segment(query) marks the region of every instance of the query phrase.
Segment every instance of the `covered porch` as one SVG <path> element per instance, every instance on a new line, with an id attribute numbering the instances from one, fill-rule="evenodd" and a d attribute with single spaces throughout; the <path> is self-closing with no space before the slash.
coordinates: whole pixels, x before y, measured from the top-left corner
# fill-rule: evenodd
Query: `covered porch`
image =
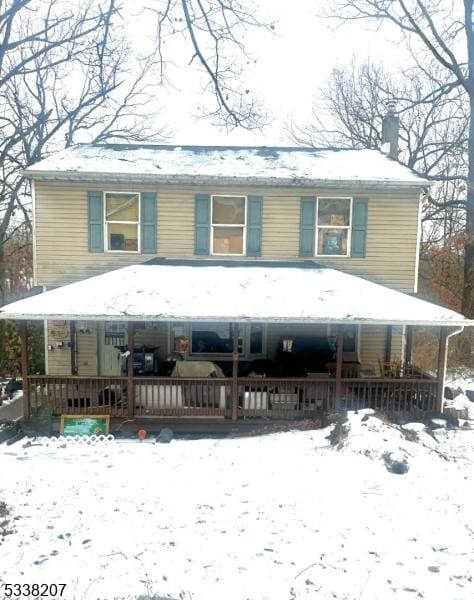
<path id="1" fill-rule="evenodd" d="M 234 420 L 247 417 L 287 418 L 311 418 L 330 411 L 368 407 L 385 411 L 417 413 L 442 409 L 448 338 L 470 323 L 457 313 L 357 277 L 307 261 L 292 264 L 263 261 L 218 263 L 214 261 L 155 259 L 146 264 L 124 268 L 14 303 L 1 309 L 0 317 L 19 320 L 22 340 L 22 372 L 24 384 L 24 416 L 28 417 L 42 406 L 48 406 L 54 414 L 106 414 L 125 420 L 152 418 L 228 418 Z M 68 323 L 69 331 L 74 333 L 78 323 L 111 321 L 125 323 L 127 344 L 120 348 L 127 370 L 118 375 L 78 375 L 73 351 L 69 372 L 64 374 L 41 375 L 29 373 L 27 346 L 27 322 L 38 319 L 52 321 L 60 319 Z M 188 324 L 197 323 L 229 323 L 228 369 L 209 371 L 209 376 L 196 376 L 182 368 L 165 375 L 137 373 L 133 360 L 137 337 L 143 322 Z M 334 344 L 333 353 L 323 369 L 306 365 L 297 375 L 283 369 L 276 373 L 270 369 L 243 369 L 241 331 L 251 326 L 268 327 L 283 323 L 290 334 L 279 342 L 291 353 L 292 329 L 321 325 L 330 327 Z M 383 349 L 370 369 L 359 361 L 348 360 L 344 350 L 344 333 L 355 326 L 384 333 Z M 413 329 L 418 326 L 435 327 L 439 333 L 438 368 L 436 374 L 427 374 L 412 364 Z M 395 328 L 403 333 L 401 354 L 392 356 L 392 335 Z M 197 359 L 183 352 L 184 365 Z M 74 347 L 73 335 L 64 343 Z M 214 364 L 210 353 L 204 362 Z"/>

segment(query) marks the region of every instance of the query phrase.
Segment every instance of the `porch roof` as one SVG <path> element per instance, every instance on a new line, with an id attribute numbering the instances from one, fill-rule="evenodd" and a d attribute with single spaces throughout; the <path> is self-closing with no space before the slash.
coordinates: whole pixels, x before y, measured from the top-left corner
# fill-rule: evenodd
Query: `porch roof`
<path id="1" fill-rule="evenodd" d="M 146 263 L 122 268 L 0 307 L 0 318 L 33 320 L 52 319 L 80 320 L 163 321 L 209 321 L 313 323 L 394 324 L 457 326 L 474 324 L 456 312 L 352 275 L 308 261 L 285 263 L 273 261 L 231 261 L 152 259 Z"/>

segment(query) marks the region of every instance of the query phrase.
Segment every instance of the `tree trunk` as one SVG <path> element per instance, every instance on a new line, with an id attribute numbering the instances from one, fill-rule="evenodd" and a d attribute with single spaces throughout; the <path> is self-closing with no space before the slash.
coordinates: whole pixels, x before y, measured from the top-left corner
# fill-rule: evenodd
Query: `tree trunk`
<path id="1" fill-rule="evenodd" d="M 466 226 L 466 239 L 464 248 L 465 252 L 464 273 L 464 286 L 462 307 L 462 311 L 465 316 L 469 318 L 474 318 L 474 92 L 470 93 L 470 112 L 468 162 L 467 197 Z"/>
<path id="2" fill-rule="evenodd" d="M 472 12 L 473 6 L 472 0 L 465 0 L 464 5 L 465 10 L 464 21 L 466 37 L 468 59 L 467 90 L 469 95 L 470 111 L 468 146 L 468 167 L 467 190 L 466 225 L 466 237 L 464 249 L 464 283 L 462 307 L 462 311 L 465 316 L 469 318 L 474 318 L 474 41 L 473 18 Z"/>

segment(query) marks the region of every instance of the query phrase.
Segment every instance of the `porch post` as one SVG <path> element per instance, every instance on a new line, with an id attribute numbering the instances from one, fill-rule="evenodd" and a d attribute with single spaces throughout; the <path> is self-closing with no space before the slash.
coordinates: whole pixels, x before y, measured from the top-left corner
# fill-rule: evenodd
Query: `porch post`
<path id="1" fill-rule="evenodd" d="M 78 373 L 77 338 L 76 322 L 73 319 L 70 323 L 70 332 L 71 354 L 71 375 L 77 375 Z"/>
<path id="2" fill-rule="evenodd" d="M 447 341 L 448 331 L 446 327 L 440 327 L 439 344 L 438 361 L 437 378 L 438 382 L 437 391 L 436 410 L 442 413 L 444 394 L 444 390 L 447 361 L 447 348 L 448 346 Z"/>
<path id="3" fill-rule="evenodd" d="M 238 324 L 234 323 L 232 327 L 233 335 L 233 342 L 232 365 L 232 420 L 237 420 L 238 412 L 238 369 L 239 355 L 238 350 L 239 328 Z"/>
<path id="4" fill-rule="evenodd" d="M 406 329 L 406 335 L 405 358 L 405 363 L 410 364 L 411 364 L 412 360 L 413 340 L 413 326 L 407 324 Z"/>
<path id="5" fill-rule="evenodd" d="M 343 349 L 344 334 L 343 330 L 340 325 L 337 332 L 336 353 L 336 377 L 335 390 L 334 409 L 341 398 L 341 393 L 342 381 L 341 383 L 342 375 Z"/>
<path id="6" fill-rule="evenodd" d="M 135 324 L 133 321 L 129 321 L 127 331 L 128 349 L 129 355 L 127 361 L 128 370 L 127 373 L 128 378 L 127 381 L 127 396 L 128 414 L 128 418 L 133 419 L 134 415 L 134 406 L 135 402 L 134 397 L 134 380 L 133 367 L 134 369 L 133 360 L 134 342 Z"/>
<path id="7" fill-rule="evenodd" d="M 22 416 L 26 418 L 30 417 L 30 406 L 29 383 L 28 378 L 29 372 L 28 349 L 28 332 L 27 321 L 20 321 L 19 325 L 19 329 L 21 349 L 21 372 L 23 392 L 22 405 Z"/>
<path id="8" fill-rule="evenodd" d="M 391 361 L 392 338 L 392 333 L 393 329 L 391 325 L 388 325 L 386 329 L 385 345 L 384 362 L 388 365 L 390 365 Z"/>

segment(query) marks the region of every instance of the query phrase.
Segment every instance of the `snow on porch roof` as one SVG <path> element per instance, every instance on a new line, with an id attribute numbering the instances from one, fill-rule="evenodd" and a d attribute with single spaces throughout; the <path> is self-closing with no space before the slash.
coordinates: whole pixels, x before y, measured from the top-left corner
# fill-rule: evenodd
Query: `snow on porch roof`
<path id="1" fill-rule="evenodd" d="M 169 321 L 211 321 L 313 323 L 347 323 L 445 325 L 474 325 L 458 313 L 331 268 L 325 268 L 312 261 L 281 263 L 269 261 L 227 262 L 188 260 L 153 259 L 144 264 L 125 267 L 10 304 L 0 309 L 0 319 L 43 319 Z"/>
<path id="2" fill-rule="evenodd" d="M 429 185 L 428 181 L 376 150 L 358 149 L 323 149 L 292 147 L 187 146 L 123 144 L 86 144 L 75 146 L 54 154 L 26 169 L 25 174 L 34 179 L 108 181 L 127 181 L 193 184 L 235 184 L 311 186 L 324 184 L 330 186 L 358 185 L 419 188 Z"/>

